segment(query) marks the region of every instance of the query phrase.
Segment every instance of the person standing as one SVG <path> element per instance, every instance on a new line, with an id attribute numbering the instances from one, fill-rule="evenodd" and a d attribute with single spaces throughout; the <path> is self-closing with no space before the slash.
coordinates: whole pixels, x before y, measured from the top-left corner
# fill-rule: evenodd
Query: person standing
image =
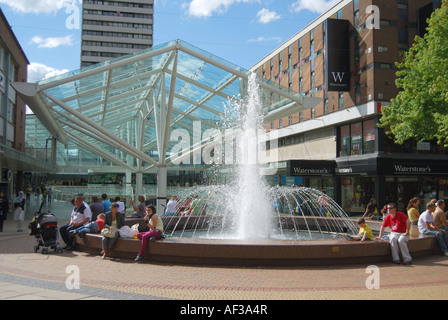
<path id="1" fill-rule="evenodd" d="M 384 220 L 382 225 L 380 229 L 379 236 L 373 240 L 380 240 L 386 227 L 390 227 L 391 231 L 389 238 L 391 249 L 393 262 L 397 264 L 401 264 L 399 255 L 400 251 L 403 259 L 403 264 L 406 265 L 411 264 L 412 260 L 409 252 L 408 245 L 410 230 L 411 223 L 406 214 L 400 211 L 397 211 L 395 203 L 389 203 L 387 206 L 388 214 Z"/>
<path id="2" fill-rule="evenodd" d="M 92 202 L 90 205 L 92 216 L 91 220 L 94 221 L 95 221 L 100 213 L 104 213 L 103 205 L 99 202 L 99 200 L 97 196 L 92 196 Z"/>
<path id="3" fill-rule="evenodd" d="M 103 213 L 105 213 L 105 214 L 110 211 L 111 202 L 108 198 L 107 194 L 105 193 L 103 194 L 102 195 L 102 199 Z"/>
<path id="4" fill-rule="evenodd" d="M 0 193 L 0 232 L 4 231 L 3 230 L 4 221 L 6 220 L 6 217 L 9 210 L 9 204 L 7 199 L 3 191 L 1 192 Z"/>
<path id="5" fill-rule="evenodd" d="M 24 220 L 25 210 L 25 206 L 26 200 L 24 196 L 24 192 L 23 191 L 19 191 L 18 196 L 14 201 L 14 209 L 15 207 L 14 216 L 14 220 L 16 221 L 17 231 L 17 232 L 21 232 L 23 231 L 22 227 L 22 223 Z"/>
<path id="6" fill-rule="evenodd" d="M 48 204 L 51 204 L 52 196 L 52 188 L 49 188 L 49 189 L 47 193 Z"/>

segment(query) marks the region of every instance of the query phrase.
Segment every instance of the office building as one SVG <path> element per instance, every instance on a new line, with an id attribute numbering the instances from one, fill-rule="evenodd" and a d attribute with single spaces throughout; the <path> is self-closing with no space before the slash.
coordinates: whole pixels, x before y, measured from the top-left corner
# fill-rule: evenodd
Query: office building
<path id="1" fill-rule="evenodd" d="M 81 67 L 86 67 L 96 63 L 101 62 L 115 58 L 148 48 L 151 48 L 153 43 L 153 26 L 154 0 L 148 0 L 116 1 L 114 0 L 84 0 L 82 6 L 83 10 L 82 15 L 82 34 L 81 57 Z"/>
<path id="2" fill-rule="evenodd" d="M 376 127 L 381 115 L 381 108 L 388 105 L 398 92 L 395 82 L 397 69 L 394 63 L 400 60 L 401 54 L 410 48 L 416 35 L 425 34 L 426 18 L 440 5 L 440 1 L 420 0 L 342 0 L 253 66 L 252 70 L 265 79 L 273 81 L 309 97 L 316 97 L 322 100 L 316 107 L 267 123 L 266 130 L 279 130 L 279 173 L 270 177 L 271 184 L 290 184 L 303 185 L 325 190 L 340 203 L 345 211 L 352 213 L 364 212 L 366 206 L 371 197 L 376 197 L 380 206 L 390 201 L 397 202 L 400 210 L 404 210 L 410 198 L 417 195 L 423 199 L 422 204 L 432 198 L 448 198 L 448 149 L 439 146 L 433 141 L 420 142 L 408 141 L 403 145 L 395 145 L 393 136 L 385 134 L 387 130 Z M 275 101 L 274 95 L 270 98 Z"/>

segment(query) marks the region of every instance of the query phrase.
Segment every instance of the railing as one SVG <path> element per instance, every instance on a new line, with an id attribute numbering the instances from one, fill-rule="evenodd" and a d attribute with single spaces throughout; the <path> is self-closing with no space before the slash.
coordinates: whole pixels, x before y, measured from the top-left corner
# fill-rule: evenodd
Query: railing
<path id="1" fill-rule="evenodd" d="M 118 195 L 121 199 L 121 200 L 126 202 L 128 208 L 130 205 L 129 200 L 136 200 L 139 195 L 134 194 L 135 190 L 134 187 L 115 185 L 104 185 L 100 186 L 47 186 L 47 189 L 51 187 L 52 193 L 52 199 L 65 201 L 69 201 L 78 195 L 82 195 L 89 204 L 92 196 L 97 196 L 101 201 L 101 194 L 106 193 L 109 199 L 113 199 Z M 149 196 L 152 200 L 157 197 L 157 185 L 144 185 L 142 189 L 142 194 L 144 197 Z M 186 187 L 167 187 L 167 198 L 174 194 L 177 194 Z"/>

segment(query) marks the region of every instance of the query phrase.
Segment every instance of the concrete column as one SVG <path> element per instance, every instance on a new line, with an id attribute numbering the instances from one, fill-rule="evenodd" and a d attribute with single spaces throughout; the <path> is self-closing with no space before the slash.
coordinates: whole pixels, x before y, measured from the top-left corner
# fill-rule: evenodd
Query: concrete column
<path id="1" fill-rule="evenodd" d="M 51 164 L 54 166 L 56 166 L 56 159 L 57 139 L 53 137 L 52 139 L 51 154 Z"/>
<path id="2" fill-rule="evenodd" d="M 143 195 L 143 173 L 141 172 L 137 172 L 136 175 L 136 181 L 135 192 L 134 199 L 137 199 L 139 195 Z"/>
<path id="3" fill-rule="evenodd" d="M 157 178 L 157 205 L 156 209 L 159 216 L 163 216 L 164 214 L 166 204 L 167 190 L 167 167 L 165 166 L 160 166 L 158 167 Z"/>

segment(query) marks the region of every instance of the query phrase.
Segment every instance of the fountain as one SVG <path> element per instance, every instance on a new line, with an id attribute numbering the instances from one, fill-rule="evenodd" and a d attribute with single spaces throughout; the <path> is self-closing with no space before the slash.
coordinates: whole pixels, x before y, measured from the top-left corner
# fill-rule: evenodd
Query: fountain
<path id="1" fill-rule="evenodd" d="M 165 216 L 159 213 L 164 223 L 166 238 L 162 241 L 151 242 L 143 259 L 155 262 L 198 265 L 241 266 L 276 266 L 280 267 L 361 263 L 370 264 L 382 261 L 390 261 L 390 247 L 388 242 L 371 241 L 366 243 L 344 241 L 340 235 L 344 233 L 357 233 L 357 227 L 336 202 L 329 198 L 324 201 L 325 205 L 319 200 L 326 196 L 321 192 L 312 188 L 300 187 L 270 186 L 265 181 L 260 165 L 255 162 L 258 147 L 252 152 L 247 152 L 247 146 L 259 145 L 253 137 L 258 137 L 256 129 L 261 125 L 260 105 L 256 88 L 255 76 L 251 76 L 249 82 L 248 99 L 241 113 L 242 127 L 246 136 L 239 152 L 240 162 L 231 168 L 236 174 L 223 184 L 186 188 L 177 194 L 179 216 Z M 118 239 L 111 253 L 112 257 L 134 259 L 140 247 L 140 241 L 132 239 Z M 420 239 L 412 239 L 408 245 L 413 257 L 424 256 L 434 253 L 436 247 L 434 238 L 428 237 Z M 95 254 L 101 251 L 101 235 L 89 235 L 77 239 L 77 248 Z M 368 224 L 375 229 L 373 221 Z M 381 225 L 377 222 L 376 229 Z"/>
<path id="2" fill-rule="evenodd" d="M 262 168 L 259 163 L 258 153 L 263 152 L 257 139 L 257 134 L 263 126 L 262 106 L 258 92 L 255 73 L 249 77 L 247 99 L 239 100 L 230 105 L 230 112 L 238 114 L 240 119 L 238 141 L 236 145 L 236 156 L 232 155 L 234 176 L 230 178 L 230 182 L 223 185 L 202 186 L 183 190 L 177 195 L 180 214 L 185 215 L 183 219 L 175 217 L 163 217 L 164 225 L 170 236 L 180 237 L 184 236 L 220 239 L 263 240 L 269 239 L 273 240 L 292 239 L 300 240 L 309 239 L 337 238 L 340 233 L 356 233 L 357 229 L 338 204 L 329 198 L 325 199 L 327 204 L 324 208 L 319 205 L 319 197 L 327 197 L 322 193 L 311 188 L 270 186 L 266 183 Z M 193 204 L 199 203 L 206 208 L 199 213 L 203 219 L 188 214 L 189 202 L 194 198 L 200 199 Z M 214 170 L 219 172 L 218 164 Z M 191 208 L 197 214 L 199 210 Z M 190 223 L 190 218 L 196 222 Z"/>

